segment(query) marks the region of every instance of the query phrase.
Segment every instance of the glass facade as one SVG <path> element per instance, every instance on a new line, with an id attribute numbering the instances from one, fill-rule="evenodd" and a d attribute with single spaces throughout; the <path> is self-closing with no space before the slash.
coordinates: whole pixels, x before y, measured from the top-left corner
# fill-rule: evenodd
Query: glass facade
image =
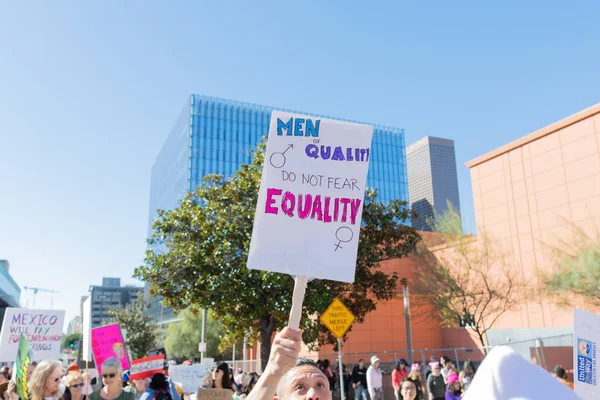
<path id="1" fill-rule="evenodd" d="M 313 114 L 197 95 L 191 95 L 167 139 L 152 169 L 148 234 L 151 235 L 151 226 L 158 209 L 174 209 L 184 195 L 195 188 L 207 174 L 220 174 L 226 177 L 233 175 L 242 163 L 251 163 L 251 152 L 258 144 L 263 136 L 268 136 L 270 117 L 272 110 L 281 110 L 319 117 L 342 120 Z M 388 202 L 393 199 L 408 201 L 408 190 L 403 129 L 380 126 L 375 125 L 371 153 L 370 167 L 367 179 L 367 187 L 376 188 L 381 201 Z M 173 319 L 172 313 L 162 306 L 160 299 L 153 299 L 148 312 L 158 321 L 168 322 Z"/>
<path id="2" fill-rule="evenodd" d="M 454 144 L 452 140 L 430 137 L 426 137 L 408 146 L 406 153 L 407 157 L 408 177 L 411 208 L 418 214 L 418 218 L 412 219 L 413 227 L 419 230 L 431 231 L 435 228 L 431 225 L 435 215 L 442 215 L 447 209 L 447 200 L 451 203 L 456 211 L 460 213 L 460 208 L 456 162 Z"/>
<path id="3" fill-rule="evenodd" d="M 5 309 L 8 307 L 19 307 L 20 303 L 20 288 L 11 276 L 9 272 L 9 263 L 5 260 L 0 260 L 0 322 L 4 317 Z"/>

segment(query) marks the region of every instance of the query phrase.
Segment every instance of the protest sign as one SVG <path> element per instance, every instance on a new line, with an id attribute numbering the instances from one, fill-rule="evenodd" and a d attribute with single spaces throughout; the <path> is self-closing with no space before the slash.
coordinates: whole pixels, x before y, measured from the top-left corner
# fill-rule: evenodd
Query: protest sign
<path id="1" fill-rule="evenodd" d="M 128 358 L 121 332 L 118 324 L 114 324 L 91 329 L 91 346 L 95 361 L 99 374 L 102 374 L 102 363 L 108 358 L 115 357 L 121 361 L 123 370 L 127 370 L 130 367 Z"/>
<path id="2" fill-rule="evenodd" d="M 203 364 L 194 364 L 190 366 L 178 365 L 173 365 L 169 366 L 169 376 L 172 381 L 181 385 L 184 393 L 195 393 L 203 383 L 207 372 Z"/>
<path id="3" fill-rule="evenodd" d="M 600 342 L 600 315 L 578 309 L 574 309 L 574 332 L 573 336 L 574 362 L 574 379 L 575 393 L 584 400 L 600 398 L 600 389 L 598 386 L 598 371 L 597 367 L 598 347 L 597 347 Z"/>
<path id="4" fill-rule="evenodd" d="M 130 380 L 137 380 L 152 377 L 154 374 L 163 372 L 164 364 L 164 354 L 153 356 L 135 360 L 132 361 L 130 371 Z"/>
<path id="5" fill-rule="evenodd" d="M 7 308 L 4 317 L 2 328 L 0 335 L 0 361 L 7 362 L 14 362 L 16 358 L 19 345 L 20 335 L 23 334 L 33 352 L 34 361 L 41 361 L 47 359 L 57 359 L 60 354 L 65 311 L 61 310 L 40 310 L 17 308 Z"/>
<path id="6" fill-rule="evenodd" d="M 326 279 L 352 283 L 354 279 L 366 180 L 369 164 L 373 131 L 372 126 L 344 122 L 277 111 L 272 113 L 252 235 L 248 256 L 248 268 L 284 273 L 296 276 L 289 325 L 293 329 L 298 329 L 306 285 L 309 278 Z"/>
<path id="7" fill-rule="evenodd" d="M 369 164 L 373 127 L 326 119 L 273 111 L 271 118 L 269 134 L 248 259 L 248 268 L 353 283 L 354 277 L 366 180 Z"/>
<path id="8" fill-rule="evenodd" d="M 27 372 L 30 364 L 33 360 L 33 353 L 24 335 L 22 333 L 20 337 L 14 369 L 16 388 L 16 392 L 20 399 L 25 400 L 29 400 L 29 396 L 27 384 Z"/>
<path id="9" fill-rule="evenodd" d="M 93 361 L 91 350 L 91 296 L 88 296 L 83 303 L 82 308 L 83 313 L 82 324 L 82 347 L 81 352 L 82 354 L 81 359 L 84 361 Z"/>
<path id="10" fill-rule="evenodd" d="M 229 389 L 198 389 L 196 395 L 196 399 L 209 400 L 231 400 L 233 397 L 233 391 Z"/>

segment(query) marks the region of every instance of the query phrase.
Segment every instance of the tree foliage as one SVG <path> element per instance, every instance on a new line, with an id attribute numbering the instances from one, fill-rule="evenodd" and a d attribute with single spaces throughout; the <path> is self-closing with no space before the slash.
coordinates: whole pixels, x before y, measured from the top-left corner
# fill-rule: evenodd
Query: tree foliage
<path id="1" fill-rule="evenodd" d="M 596 229 L 595 235 L 588 233 L 576 225 L 572 225 L 573 234 L 567 239 L 560 240 L 556 245 L 549 246 L 553 259 L 553 270 L 548 273 L 541 273 L 543 282 L 549 294 L 555 296 L 561 304 L 572 304 L 574 295 L 584 302 L 592 306 L 600 307 L 600 235 Z"/>
<path id="2" fill-rule="evenodd" d="M 72 334 L 63 336 L 62 341 L 61 347 L 64 349 L 69 349 L 73 348 L 75 350 L 79 349 L 80 341 L 81 341 L 83 336 L 82 333 L 77 332 Z M 73 347 L 70 346 L 73 345 Z"/>
<path id="3" fill-rule="evenodd" d="M 110 309 L 109 313 L 112 319 L 111 322 L 119 324 L 120 328 L 126 330 L 126 344 L 131 351 L 134 359 L 145 357 L 154 346 L 156 334 L 156 328 L 153 324 L 152 317 L 148 316 L 144 311 L 144 301 L 140 299 L 139 301 L 129 304 L 125 307 L 118 307 Z"/>
<path id="4" fill-rule="evenodd" d="M 198 346 L 201 341 L 202 324 L 201 317 L 188 309 L 180 312 L 181 321 L 169 324 L 165 341 L 165 347 L 170 358 L 180 361 L 187 360 L 196 361 L 200 361 L 200 353 L 198 350 Z M 207 313 L 205 339 L 207 346 L 206 357 L 214 358 L 217 361 L 232 360 L 233 356 L 231 345 L 226 348 L 220 347 L 223 328 L 219 322 L 215 321 L 211 312 Z M 236 360 L 242 358 L 242 346 L 236 347 Z"/>
<path id="5" fill-rule="evenodd" d="M 263 363 L 267 362 L 272 334 L 286 325 L 292 300 L 293 280 L 289 275 L 247 269 L 246 265 L 264 157 L 264 143 L 254 153 L 251 165 L 244 165 L 229 179 L 214 175 L 205 177 L 204 183 L 182 200 L 178 208 L 170 211 L 159 210 L 144 265 L 136 269 L 135 275 L 150 284 L 151 295 L 164 296 L 167 305 L 180 310 L 189 307 L 211 309 L 224 330 L 223 342 L 240 341 L 246 333 L 250 338 L 259 337 L 263 345 L 261 357 Z M 319 324 L 318 318 L 308 318 L 323 312 L 335 297 L 340 297 L 357 318 L 357 322 L 362 322 L 366 314 L 375 309 L 376 302 L 388 300 L 395 296 L 397 276 L 384 273 L 379 268 L 380 261 L 407 256 L 414 251 L 420 238 L 414 229 L 403 224 L 410 220 L 411 214 L 404 201 L 393 201 L 386 205 L 379 203 L 375 190 L 367 190 L 363 208 L 363 224 L 360 239 L 354 284 L 322 280 L 315 280 L 308 284 L 301 323 L 305 343 L 335 343 L 335 338 Z"/>
<path id="6" fill-rule="evenodd" d="M 448 211 L 435 219 L 435 225 L 445 244 L 435 247 L 428 247 L 426 242 L 421 244 L 417 253 L 422 266 L 418 270 L 418 279 L 416 284 L 417 304 L 433 306 L 433 311 L 445 326 L 454 327 L 459 326 L 471 328 L 475 331 L 482 346 L 486 346 L 485 334 L 504 313 L 517 305 L 521 295 L 525 293 L 523 280 L 519 276 L 498 244 L 481 232 L 478 237 L 463 234 L 460 214 L 448 202 Z"/>

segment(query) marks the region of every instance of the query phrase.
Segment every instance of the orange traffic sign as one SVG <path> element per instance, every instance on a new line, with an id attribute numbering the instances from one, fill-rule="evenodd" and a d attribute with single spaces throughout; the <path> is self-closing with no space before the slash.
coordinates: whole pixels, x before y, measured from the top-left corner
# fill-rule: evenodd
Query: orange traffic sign
<path id="1" fill-rule="evenodd" d="M 320 320 L 331 332 L 335 336 L 339 339 L 343 338 L 343 337 L 355 320 L 355 317 L 349 309 L 336 297 L 325 312 L 321 315 Z"/>

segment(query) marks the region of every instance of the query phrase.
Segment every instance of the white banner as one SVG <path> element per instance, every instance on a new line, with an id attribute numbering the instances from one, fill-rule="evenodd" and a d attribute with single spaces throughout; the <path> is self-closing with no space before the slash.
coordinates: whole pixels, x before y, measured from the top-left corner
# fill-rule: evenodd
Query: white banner
<path id="1" fill-rule="evenodd" d="M 598 386 L 598 367 L 597 363 L 598 353 L 598 345 L 600 342 L 600 315 L 595 314 L 578 309 L 574 309 L 574 332 L 573 336 L 574 364 L 574 377 L 575 393 L 585 400 L 600 399 L 600 390 Z"/>
<path id="2" fill-rule="evenodd" d="M 60 355 L 65 313 L 65 310 L 39 310 L 19 308 L 7 308 L 4 317 L 0 339 L 0 361 L 5 362 L 14 362 L 16 358 L 20 334 L 24 335 L 34 353 L 33 361 L 40 361 L 50 359 L 57 359 Z"/>
<path id="3" fill-rule="evenodd" d="M 93 359 L 91 349 L 91 295 L 89 295 L 83 303 L 82 330 L 83 337 L 82 340 L 82 360 L 91 362 Z"/>
<path id="4" fill-rule="evenodd" d="M 190 366 L 178 365 L 173 365 L 169 366 L 169 377 L 171 381 L 180 384 L 184 393 L 195 393 L 202 384 L 207 373 L 204 364 L 194 364 Z"/>
<path id="5" fill-rule="evenodd" d="M 266 152 L 248 259 L 248 268 L 347 282 L 354 282 L 354 277 L 366 180 L 371 152 L 372 126 L 362 125 L 326 119 L 273 111 L 271 119 Z"/>

